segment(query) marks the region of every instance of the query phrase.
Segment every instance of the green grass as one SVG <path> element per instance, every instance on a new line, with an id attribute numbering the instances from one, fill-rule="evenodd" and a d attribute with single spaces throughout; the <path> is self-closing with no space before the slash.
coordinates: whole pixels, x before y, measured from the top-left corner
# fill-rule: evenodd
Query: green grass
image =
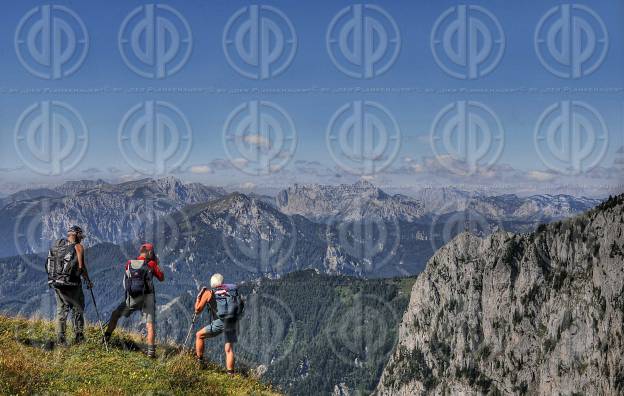
<path id="1" fill-rule="evenodd" d="M 0 394 L 18 395 L 25 394 L 127 395 L 136 394 L 178 395 L 195 394 L 222 395 L 278 395 L 270 387 L 244 375 L 229 376 L 219 366 L 211 365 L 207 370 L 199 370 L 190 352 L 181 352 L 179 347 L 172 345 L 158 346 L 158 359 L 149 359 L 142 352 L 144 345 L 138 335 L 125 332 L 116 332 L 111 341 L 110 351 L 106 352 L 100 341 L 99 329 L 88 325 L 86 333 L 87 342 L 79 345 L 55 346 L 49 342 L 55 339 L 52 323 L 45 321 L 32 321 L 20 318 L 11 318 L 0 315 Z"/>

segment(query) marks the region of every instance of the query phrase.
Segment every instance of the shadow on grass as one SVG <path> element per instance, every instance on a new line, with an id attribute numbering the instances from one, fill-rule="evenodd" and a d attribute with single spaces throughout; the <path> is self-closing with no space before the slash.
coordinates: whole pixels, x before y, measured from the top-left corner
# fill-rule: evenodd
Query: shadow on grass
<path id="1" fill-rule="evenodd" d="M 17 337 L 16 341 L 26 346 L 32 347 L 49 351 L 53 350 L 57 347 L 62 346 L 57 344 L 54 340 L 44 340 L 32 338 Z"/>

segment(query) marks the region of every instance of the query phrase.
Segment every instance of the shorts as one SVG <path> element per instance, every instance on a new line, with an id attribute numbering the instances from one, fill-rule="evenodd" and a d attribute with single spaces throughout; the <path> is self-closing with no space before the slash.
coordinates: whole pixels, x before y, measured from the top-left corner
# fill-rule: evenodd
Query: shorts
<path id="1" fill-rule="evenodd" d="M 134 312 L 139 310 L 141 311 L 146 322 L 151 324 L 155 324 L 156 317 L 155 298 L 155 293 L 151 293 L 136 297 L 129 296 L 119 305 L 115 311 L 120 316 L 127 317 Z"/>
<path id="2" fill-rule="evenodd" d="M 216 336 L 222 333 L 224 333 L 225 343 L 237 343 L 238 325 L 238 319 L 215 319 L 203 329 L 204 331 L 212 337 Z"/>

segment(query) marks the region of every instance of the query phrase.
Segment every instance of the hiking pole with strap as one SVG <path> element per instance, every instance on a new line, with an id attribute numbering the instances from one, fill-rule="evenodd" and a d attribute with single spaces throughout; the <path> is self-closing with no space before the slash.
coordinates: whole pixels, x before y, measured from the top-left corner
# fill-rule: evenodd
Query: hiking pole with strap
<path id="1" fill-rule="evenodd" d="M 102 322 L 99 313 L 94 295 L 92 287 L 88 287 L 91 295 L 99 325 L 102 335 L 106 351 L 109 352 L 108 345 L 105 334 Z M 88 286 L 92 284 L 87 274 L 87 280 L 89 284 Z"/>

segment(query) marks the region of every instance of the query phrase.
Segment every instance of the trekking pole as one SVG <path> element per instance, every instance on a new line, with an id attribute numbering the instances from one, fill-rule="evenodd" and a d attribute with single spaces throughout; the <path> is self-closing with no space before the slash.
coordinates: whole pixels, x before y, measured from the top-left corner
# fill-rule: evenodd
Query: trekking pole
<path id="1" fill-rule="evenodd" d="M 195 323 L 197 318 L 197 313 L 194 313 L 192 319 L 191 324 L 183 344 L 183 350 L 186 349 L 186 346 L 189 339 Z"/>
<path id="2" fill-rule="evenodd" d="M 109 352 L 108 345 L 105 334 L 101 319 L 99 313 L 94 295 L 92 287 L 87 287 L 89 290 L 91 295 L 99 325 L 102 335 L 106 351 Z M 87 280 L 89 284 L 88 286 L 90 286 L 91 282 L 88 276 L 87 275 Z"/>

